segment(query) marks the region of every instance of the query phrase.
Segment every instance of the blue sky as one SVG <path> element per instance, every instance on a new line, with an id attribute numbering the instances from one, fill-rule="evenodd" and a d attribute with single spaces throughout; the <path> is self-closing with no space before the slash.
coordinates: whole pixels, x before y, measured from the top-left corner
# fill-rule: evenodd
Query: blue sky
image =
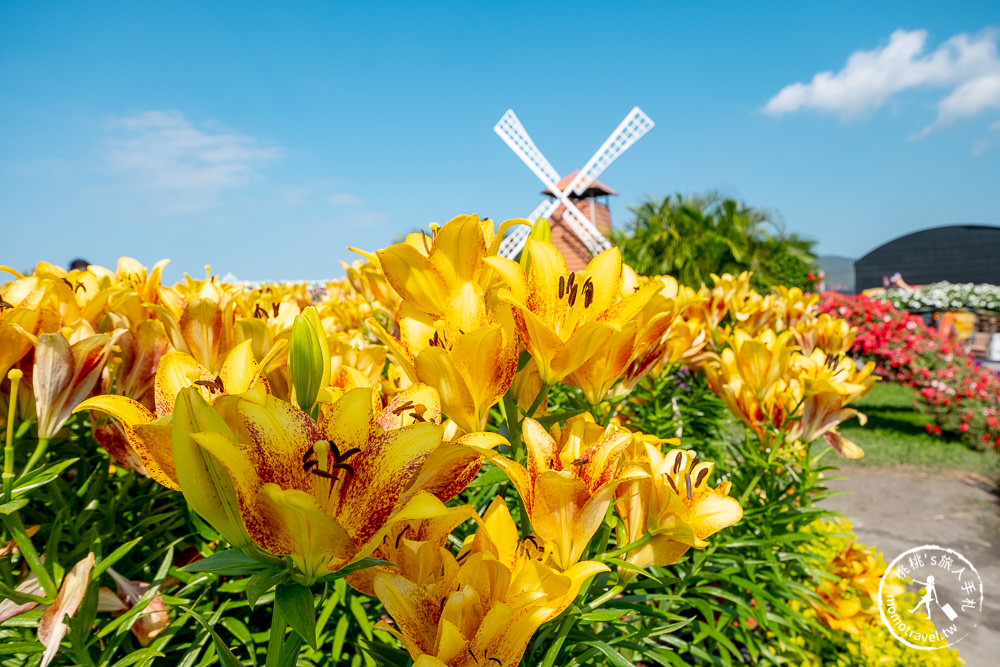
<path id="1" fill-rule="evenodd" d="M 167 282 L 211 269 L 243 279 L 320 279 L 342 275 L 339 261 L 355 259 L 348 246 L 374 250 L 419 227 L 470 212 L 500 220 L 527 215 L 538 204 L 541 184 L 491 129 L 507 108 L 513 108 L 536 144 L 561 174 L 581 167 L 632 107 L 639 105 L 657 125 L 600 177 L 620 193 L 611 206 L 616 225 L 647 196 L 717 191 L 779 214 L 787 230 L 816 241 L 818 253 L 856 257 L 904 233 L 956 222 L 1000 224 L 1000 2 L 635 3 L 622 10 L 607 2 L 406 3 L 58 2 L 7 0 L 0 6 L 0 264 L 29 270 L 39 259 L 64 265 L 77 255 L 111 268 L 123 254 L 150 265 L 168 257 Z"/>

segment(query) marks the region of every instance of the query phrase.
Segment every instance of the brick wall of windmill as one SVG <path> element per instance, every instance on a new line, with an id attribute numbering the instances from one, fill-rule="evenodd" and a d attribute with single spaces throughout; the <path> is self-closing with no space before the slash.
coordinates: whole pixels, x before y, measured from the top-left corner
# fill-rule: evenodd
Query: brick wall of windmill
<path id="1" fill-rule="evenodd" d="M 564 254 L 568 270 L 575 271 L 585 269 L 592 256 L 587 247 L 563 218 L 564 206 L 559 206 L 550 217 L 553 244 Z M 586 218 L 594 222 L 597 229 L 607 236 L 611 229 L 611 218 L 608 206 L 595 199 L 587 198 L 576 202 L 577 207 Z"/>

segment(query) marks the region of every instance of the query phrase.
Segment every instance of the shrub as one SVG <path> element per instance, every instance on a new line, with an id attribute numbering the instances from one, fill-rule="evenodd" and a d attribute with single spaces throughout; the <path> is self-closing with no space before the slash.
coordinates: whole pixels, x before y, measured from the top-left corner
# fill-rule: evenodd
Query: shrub
<path id="1" fill-rule="evenodd" d="M 998 411 L 1000 404 L 1000 379 L 995 372 L 980 365 L 954 340 L 925 325 L 922 318 L 898 309 L 887 300 L 874 299 L 865 295 L 847 296 L 827 291 L 817 306 L 821 310 L 845 319 L 858 329 L 852 353 L 861 359 L 875 361 L 878 374 L 889 380 L 918 388 L 917 406 L 935 421 L 927 431 L 935 435 L 951 434 L 972 448 L 983 449 L 1000 446 L 1000 431 Z"/>

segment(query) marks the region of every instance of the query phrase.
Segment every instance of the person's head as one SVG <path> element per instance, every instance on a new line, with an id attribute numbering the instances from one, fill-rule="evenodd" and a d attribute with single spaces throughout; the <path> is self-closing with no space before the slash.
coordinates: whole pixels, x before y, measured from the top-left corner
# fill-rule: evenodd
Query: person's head
<path id="1" fill-rule="evenodd" d="M 69 267 L 69 271 L 79 270 L 84 271 L 88 269 L 90 264 L 88 261 L 82 258 L 76 258 L 70 262 Z"/>

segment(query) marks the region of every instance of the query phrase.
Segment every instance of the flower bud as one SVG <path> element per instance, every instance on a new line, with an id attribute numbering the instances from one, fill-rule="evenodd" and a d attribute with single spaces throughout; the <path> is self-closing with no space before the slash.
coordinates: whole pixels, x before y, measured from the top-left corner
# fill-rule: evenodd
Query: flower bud
<path id="1" fill-rule="evenodd" d="M 330 383 L 330 354 L 327 340 L 316 307 L 308 307 L 295 319 L 292 328 L 288 360 L 293 389 L 294 401 L 303 412 L 316 416 L 314 409 L 320 389 Z"/>

